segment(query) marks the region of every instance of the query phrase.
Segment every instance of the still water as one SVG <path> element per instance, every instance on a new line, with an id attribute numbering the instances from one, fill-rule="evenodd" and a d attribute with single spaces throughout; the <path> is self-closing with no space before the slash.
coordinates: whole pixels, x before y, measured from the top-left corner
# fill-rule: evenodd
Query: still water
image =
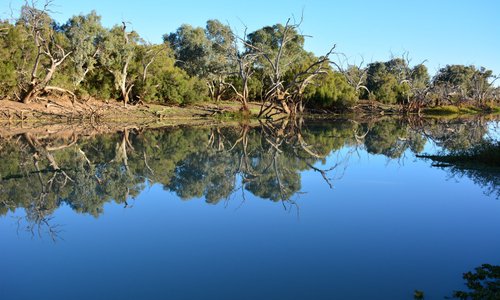
<path id="1" fill-rule="evenodd" d="M 396 119 L 362 121 L 351 120 L 227 126 L 159 128 L 154 129 L 122 128 L 102 135 L 76 134 L 64 132 L 44 134 L 25 132 L 2 138 L 0 145 L 0 299 L 413 299 L 415 289 L 424 291 L 427 299 L 441 299 L 465 288 L 462 274 L 486 263 L 500 265 L 500 211 L 498 170 L 470 171 L 449 167 L 439 167 L 416 154 L 465 149 L 498 132 L 497 123 L 480 119 L 456 121 L 412 121 Z"/>

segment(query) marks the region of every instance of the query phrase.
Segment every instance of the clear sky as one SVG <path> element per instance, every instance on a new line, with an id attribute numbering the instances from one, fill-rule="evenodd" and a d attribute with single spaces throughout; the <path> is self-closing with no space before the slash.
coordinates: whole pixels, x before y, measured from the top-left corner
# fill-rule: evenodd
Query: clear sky
<path id="1" fill-rule="evenodd" d="M 306 48 L 319 55 L 327 51 L 331 45 L 336 44 L 338 51 L 345 53 L 353 59 L 362 55 L 367 62 L 378 60 L 387 60 L 393 52 L 396 55 L 408 50 L 415 64 L 427 59 L 431 75 L 441 66 L 448 64 L 473 64 L 487 67 L 500 75 L 500 0 L 459 0 L 367 1 L 363 0 L 351 1 L 327 0 L 264 0 L 242 1 L 217 0 L 197 1 L 171 1 L 149 0 L 134 1 L 102 0 L 55 0 L 54 18 L 61 23 L 74 14 L 87 13 L 94 9 L 103 17 L 103 24 L 109 27 L 124 20 L 132 23 L 131 27 L 140 33 L 142 37 L 152 42 L 160 42 L 163 34 L 171 32 L 184 23 L 200 26 L 204 26 L 206 20 L 216 18 L 241 31 L 245 23 L 251 31 L 266 25 L 284 22 L 293 15 L 298 16 L 304 11 L 303 33 L 312 36 L 306 40 Z M 3 19 L 9 16 L 9 2 L 15 10 L 19 8 L 23 0 L 0 0 L 0 10 Z"/>

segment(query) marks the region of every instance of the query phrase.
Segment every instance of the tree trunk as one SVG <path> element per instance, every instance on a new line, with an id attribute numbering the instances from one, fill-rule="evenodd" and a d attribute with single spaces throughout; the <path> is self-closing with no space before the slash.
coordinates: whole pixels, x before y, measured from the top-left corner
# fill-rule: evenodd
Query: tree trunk
<path id="1" fill-rule="evenodd" d="M 36 84 L 30 84 L 27 91 L 24 94 L 22 98 L 22 102 L 25 104 L 26 104 L 30 103 L 33 98 L 35 97 L 36 91 Z"/>
<path id="2" fill-rule="evenodd" d="M 126 89 L 126 87 L 122 85 L 121 87 L 121 91 L 124 104 L 124 107 L 127 107 L 127 104 L 129 99 Z"/>
<path id="3" fill-rule="evenodd" d="M 287 103 L 286 104 L 286 100 L 282 99 L 283 100 L 280 100 L 281 105 L 284 111 L 287 115 L 291 115 L 292 113 L 292 112 L 289 107 Z"/>

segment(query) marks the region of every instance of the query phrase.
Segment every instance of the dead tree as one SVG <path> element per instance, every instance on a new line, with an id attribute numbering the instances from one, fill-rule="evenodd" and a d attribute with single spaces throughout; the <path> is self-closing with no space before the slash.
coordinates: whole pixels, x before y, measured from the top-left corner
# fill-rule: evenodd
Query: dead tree
<path id="1" fill-rule="evenodd" d="M 291 65 L 306 52 L 297 51 L 294 57 L 289 57 L 285 58 L 289 45 L 298 37 L 305 37 L 298 33 L 302 21 L 292 23 L 289 19 L 283 28 L 279 27 L 277 49 L 266 49 L 258 45 L 252 44 L 245 34 L 245 38 L 238 38 L 247 50 L 246 52 L 261 60 L 259 63 L 264 65 L 269 71 L 267 75 L 270 84 L 264 88 L 262 99 L 262 104 L 259 117 L 269 117 L 276 113 L 283 113 L 287 115 L 295 115 L 298 111 L 303 109 L 303 94 L 307 86 L 310 85 L 317 76 L 326 73 L 328 68 L 329 57 L 333 52 L 335 46 L 325 55 L 319 58 L 314 62 L 305 68 L 305 70 L 295 75 L 291 81 L 287 82 L 285 75 Z"/>
<path id="2" fill-rule="evenodd" d="M 237 71 L 231 75 L 241 79 L 241 87 L 239 90 L 232 82 L 226 82 L 222 76 L 219 77 L 219 84 L 232 90 L 235 94 L 242 105 L 241 110 L 247 112 L 249 111 L 248 101 L 249 103 L 249 82 L 255 72 L 255 63 L 261 55 L 261 53 L 249 52 L 250 51 L 240 52 L 238 49 L 238 40 L 244 44 L 245 44 L 247 35 L 247 28 L 245 28 L 243 38 L 236 35 L 233 36 L 234 45 L 228 54 L 230 63 L 231 63 L 237 66 Z"/>
<path id="3" fill-rule="evenodd" d="M 337 53 L 337 61 L 331 61 L 331 63 L 345 78 L 348 84 L 353 87 L 358 95 L 360 94 L 361 90 L 366 91 L 368 95 L 370 92 L 366 86 L 366 82 L 368 75 L 368 70 L 365 66 L 363 57 L 361 57 L 361 62 L 357 64 L 350 64 L 347 56 L 342 53 Z"/>
<path id="4" fill-rule="evenodd" d="M 280 105 L 283 111 L 289 115 L 293 113 L 287 102 L 287 95 L 285 89 L 283 76 L 284 76 L 283 70 L 288 66 L 284 66 L 282 60 L 286 48 L 296 37 L 293 33 L 300 27 L 300 23 L 291 24 L 289 19 L 280 33 L 281 35 L 277 50 L 274 59 L 273 54 L 258 46 L 253 44 L 245 38 L 241 40 L 244 46 L 248 49 L 247 52 L 252 53 L 257 56 L 263 58 L 263 62 L 269 67 L 271 71 L 268 77 L 271 83 L 269 87 L 263 92 L 263 104 L 271 104 L 271 106 Z M 262 109 L 259 115 L 260 117 L 262 114 Z M 291 64 L 292 60 L 287 64 Z"/>
<path id="5" fill-rule="evenodd" d="M 23 90 L 21 99 L 23 103 L 28 103 L 38 96 L 41 92 L 53 90 L 68 92 L 67 90 L 57 87 L 52 87 L 48 85 L 52 79 L 57 70 L 71 54 L 71 52 L 66 52 L 64 48 L 56 41 L 54 30 L 50 26 L 50 18 L 48 14 L 50 12 L 51 0 L 47 0 L 41 10 L 36 8 L 34 0 L 30 3 L 26 0 L 22 12 L 21 18 L 26 28 L 36 47 L 36 54 L 34 62 L 29 75 L 29 81 L 27 85 Z M 49 65 L 44 69 L 44 58 L 48 59 Z"/>
<path id="6" fill-rule="evenodd" d="M 248 103 L 249 101 L 249 82 L 255 71 L 254 64 L 258 57 L 258 54 L 248 53 L 238 53 L 234 56 L 238 66 L 238 75 L 241 81 L 242 85 L 241 90 L 236 89 L 234 85 L 230 83 L 222 82 L 227 85 L 234 91 L 242 105 L 242 111 L 249 111 Z"/>

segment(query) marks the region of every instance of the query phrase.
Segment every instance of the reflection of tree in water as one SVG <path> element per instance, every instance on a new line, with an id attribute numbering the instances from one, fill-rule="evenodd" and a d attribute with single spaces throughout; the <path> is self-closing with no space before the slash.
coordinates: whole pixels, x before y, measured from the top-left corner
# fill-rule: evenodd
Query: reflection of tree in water
<path id="1" fill-rule="evenodd" d="M 470 299 L 474 300 L 477 299 L 481 299 L 491 300 L 500 299 L 500 266 L 496 266 L 485 264 L 477 268 L 472 272 L 463 273 L 463 279 L 465 280 L 468 291 L 455 291 L 452 296 L 457 299 L 464 299 L 462 300 Z"/>
<path id="2" fill-rule="evenodd" d="M 374 124 L 368 124 L 363 127 L 366 132 L 364 144 L 368 153 L 375 154 L 382 154 L 392 159 L 398 158 L 402 156 L 406 150 L 410 149 L 412 152 L 417 153 L 422 152 L 426 143 L 426 139 L 419 133 L 406 126 L 404 120 L 396 119 L 385 119 Z"/>
<path id="3" fill-rule="evenodd" d="M 464 150 L 454 150 L 450 152 L 434 155 L 423 155 L 422 158 L 433 160 L 433 166 L 442 168 L 448 170 L 450 176 L 455 178 L 460 177 L 468 177 L 476 184 L 482 187 L 487 195 L 494 195 L 500 199 L 500 141 L 495 141 L 487 139 L 483 139 L 477 143 L 474 147 Z"/>
<path id="4" fill-rule="evenodd" d="M 27 224 L 37 224 L 50 230 L 50 217 L 59 206 L 66 204 L 76 211 L 98 217 L 103 211 L 104 204 L 112 201 L 129 208 L 129 201 L 137 196 L 149 184 L 161 184 L 165 189 L 173 191 L 182 199 L 204 198 L 208 203 L 216 204 L 223 200 L 228 200 L 237 192 L 241 192 L 244 201 L 248 192 L 260 198 L 292 205 L 296 205 L 292 198 L 301 192 L 301 172 L 308 170 L 314 171 L 321 180 L 332 186 L 346 168 L 351 152 L 362 146 L 370 153 L 384 155 L 392 159 L 401 157 L 408 150 L 420 153 L 425 143 L 423 136 L 431 137 L 437 141 L 451 132 L 469 134 L 467 130 L 456 130 L 453 124 L 424 124 L 425 131 L 410 122 L 400 119 L 385 119 L 378 122 L 332 121 L 320 123 L 282 120 L 274 123 L 264 122 L 255 127 L 244 125 L 237 127 L 202 128 L 186 127 L 149 130 L 125 129 L 115 134 L 104 134 L 93 137 L 59 136 L 48 135 L 36 138 L 27 134 L 1 140 L 0 145 L 0 215 L 22 208 L 26 211 Z M 474 127 L 487 124 L 475 122 Z M 485 130 L 471 128 L 479 132 Z M 333 165 L 325 166 L 327 161 Z M 456 124 L 461 128 L 466 125 Z"/>
<path id="5" fill-rule="evenodd" d="M 451 297 L 445 297 L 445 299 L 477 300 L 495 300 L 500 299 L 500 266 L 498 266 L 487 264 L 483 264 L 482 266 L 475 268 L 475 270 L 464 273 L 463 276 L 467 290 L 465 291 L 454 291 Z M 414 293 L 414 299 L 425 299 L 425 292 L 417 290 Z"/>
<path id="6" fill-rule="evenodd" d="M 222 200 L 227 199 L 237 191 L 241 190 L 245 199 L 245 191 L 250 192 L 256 196 L 273 201 L 286 201 L 291 203 L 291 198 L 301 189 L 301 171 L 312 168 L 314 163 L 322 157 L 314 152 L 305 142 L 300 129 L 286 122 L 282 122 L 278 124 L 263 123 L 259 128 L 250 128 L 247 124 L 237 128 L 221 128 L 212 130 L 209 136 L 208 145 L 206 149 L 189 154 L 176 167 L 171 182 L 166 188 L 176 192 L 182 199 L 190 199 L 194 197 L 204 197 L 208 203 L 217 203 Z"/>
<path id="7" fill-rule="evenodd" d="M 448 120 L 427 120 L 418 124 L 414 124 L 414 129 L 423 135 L 428 139 L 432 140 L 438 146 L 449 151 L 465 150 L 477 145 L 477 143 L 482 142 L 485 136 L 488 132 L 488 120 L 479 117 L 465 120 L 456 119 Z"/>
<path id="8" fill-rule="evenodd" d="M 476 184 L 480 186 L 484 189 L 486 195 L 493 195 L 497 197 L 495 198 L 500 198 L 500 169 L 491 169 L 487 168 L 483 169 L 478 168 L 476 169 L 465 169 L 453 167 L 450 170 L 450 174 L 455 177 L 462 177 L 464 176 L 469 178 Z"/>
<path id="9" fill-rule="evenodd" d="M 436 120 L 431 121 L 415 126 L 415 130 L 422 133 L 426 138 L 432 141 L 443 149 L 436 155 L 422 155 L 421 158 L 429 159 L 433 161 L 433 166 L 447 170 L 452 178 L 460 178 L 465 177 L 469 178 L 477 185 L 482 187 L 487 195 L 493 195 L 500 198 L 500 143 L 490 139 L 489 125 L 493 121 L 481 117 L 468 120 L 451 120 L 439 122 Z"/>

